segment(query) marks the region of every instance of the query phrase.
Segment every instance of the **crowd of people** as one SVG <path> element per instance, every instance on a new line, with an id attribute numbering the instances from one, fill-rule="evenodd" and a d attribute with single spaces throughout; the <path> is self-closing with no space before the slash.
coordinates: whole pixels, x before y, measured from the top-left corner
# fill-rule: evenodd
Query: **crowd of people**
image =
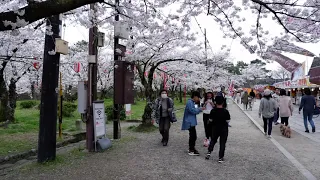
<path id="1" fill-rule="evenodd" d="M 220 148 L 219 153 L 219 162 L 224 162 L 224 157 L 225 147 L 228 137 L 228 128 L 231 127 L 229 123 L 231 118 L 227 106 L 227 101 L 224 92 L 213 93 L 210 90 L 201 97 L 199 92 L 193 91 L 191 97 L 186 103 L 181 130 L 189 130 L 189 149 L 188 154 L 192 156 L 198 156 L 199 153 L 195 147 L 196 146 L 197 134 L 196 128 L 197 124 L 197 115 L 203 112 L 203 120 L 205 136 L 204 142 L 204 146 L 209 149 L 205 159 L 209 159 L 216 143 L 219 137 Z M 284 89 L 278 89 L 274 92 L 266 88 L 263 93 L 259 96 L 260 102 L 258 113 L 259 117 L 263 119 L 264 129 L 265 134 L 269 139 L 271 136 L 273 124 L 278 125 L 278 120 L 280 117 L 282 126 L 289 126 L 289 118 L 293 113 L 293 104 L 290 97 L 287 96 Z M 168 92 L 162 89 L 154 104 L 152 116 L 159 125 L 159 130 L 162 137 L 161 143 L 165 146 L 168 146 L 170 124 L 177 121 L 174 111 L 174 104 L 172 99 L 168 97 Z M 307 88 L 304 90 L 305 94 L 301 100 L 299 111 L 303 110 L 303 116 L 305 128 L 305 132 L 309 133 L 308 122 L 309 122 L 312 128 L 312 132 L 315 132 L 315 126 L 312 119 L 314 110 L 316 107 L 316 103 L 315 99 L 311 94 L 311 90 Z M 237 103 L 243 103 L 243 110 L 248 110 L 248 106 L 252 111 L 252 106 L 256 99 L 256 95 L 252 90 L 249 94 L 247 91 L 239 92 L 234 92 L 233 97 Z"/>
<path id="2" fill-rule="evenodd" d="M 204 146 L 208 148 L 208 152 L 205 159 L 209 159 L 215 145 L 219 137 L 220 148 L 219 153 L 219 158 L 218 162 L 222 163 L 224 160 L 225 145 L 227 141 L 228 133 L 228 128 L 232 126 L 229 125 L 230 119 L 230 115 L 227 109 L 227 101 L 225 95 L 222 91 L 215 93 L 211 91 L 206 92 L 203 96 L 203 99 L 200 95 L 200 92 L 193 91 L 191 97 L 186 103 L 181 130 L 189 130 L 189 149 L 188 154 L 191 156 L 199 156 L 199 152 L 196 148 L 197 133 L 196 128 L 197 124 L 197 115 L 203 112 L 203 117 L 204 129 L 205 135 Z M 159 124 L 159 130 L 162 137 L 161 143 L 165 146 L 168 146 L 170 124 L 176 121 L 174 110 L 173 100 L 168 97 L 168 92 L 165 90 L 161 90 L 159 96 L 154 103 L 152 116 L 156 121 L 157 124 Z"/>
<path id="3" fill-rule="evenodd" d="M 289 127 L 289 117 L 293 115 L 293 104 L 291 98 L 287 94 L 285 89 L 276 89 L 274 92 L 266 88 L 259 98 L 261 99 L 259 107 L 259 117 L 263 119 L 264 127 L 264 131 L 265 135 L 269 138 L 271 137 L 272 128 L 273 124 L 276 125 L 280 124 L 278 121 L 280 117 L 281 125 Z M 315 131 L 315 126 L 313 120 L 313 114 L 316 109 L 316 104 L 315 97 L 311 95 L 311 90 L 308 88 L 304 88 L 304 96 L 302 97 L 299 109 L 299 115 L 302 109 L 303 111 L 303 119 L 306 133 L 309 133 L 308 122 L 310 123 L 313 134 Z M 243 93 L 239 92 L 235 93 L 234 98 L 239 103 L 244 104 L 244 110 L 247 110 L 248 103 L 252 107 L 253 101 L 254 103 L 256 96 L 252 90 L 250 93 L 244 92 Z"/>

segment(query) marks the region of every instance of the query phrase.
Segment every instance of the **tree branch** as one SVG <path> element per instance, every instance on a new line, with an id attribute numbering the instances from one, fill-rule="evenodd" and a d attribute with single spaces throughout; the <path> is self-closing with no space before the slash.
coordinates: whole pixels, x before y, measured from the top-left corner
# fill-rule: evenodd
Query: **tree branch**
<path id="1" fill-rule="evenodd" d="M 267 9 L 272 13 L 273 13 L 277 20 L 280 24 L 285 30 L 288 33 L 292 35 L 300 41 L 303 42 L 300 38 L 288 29 L 283 23 L 279 16 L 278 16 L 276 11 L 271 8 L 265 3 L 260 0 L 251 0 L 251 1 L 259 4 Z"/>
<path id="2" fill-rule="evenodd" d="M 45 1 L 32 3 L 15 11 L 11 11 L 5 12 L 0 13 L 0 31 L 3 31 L 15 29 L 22 27 L 26 25 L 34 22 L 40 19 L 54 15 L 57 15 L 66 12 L 91 3 L 103 2 L 103 0 L 47 0 Z M 109 5 L 115 7 L 113 6 L 115 5 L 104 2 L 105 3 Z M 26 24 L 22 23 L 24 20 Z M 10 25 L 7 24 L 12 24 Z"/>

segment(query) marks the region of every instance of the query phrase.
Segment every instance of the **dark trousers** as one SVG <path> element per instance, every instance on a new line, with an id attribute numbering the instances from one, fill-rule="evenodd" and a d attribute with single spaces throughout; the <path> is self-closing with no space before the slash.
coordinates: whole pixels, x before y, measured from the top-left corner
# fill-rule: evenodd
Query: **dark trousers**
<path id="1" fill-rule="evenodd" d="M 189 128 L 189 150 L 191 151 L 195 150 L 195 146 L 197 138 L 197 135 L 195 126 L 193 126 Z"/>
<path id="2" fill-rule="evenodd" d="M 211 136 L 211 131 L 212 133 L 211 128 L 208 123 L 209 121 L 210 114 L 203 114 L 203 120 L 205 132 L 206 139 L 207 138 L 208 140 Z"/>
<path id="3" fill-rule="evenodd" d="M 263 117 L 264 125 L 264 132 L 266 133 L 268 129 L 268 135 L 271 135 L 272 127 L 272 125 L 274 117 L 268 118 Z"/>
<path id="4" fill-rule="evenodd" d="M 220 138 L 219 141 L 220 143 L 219 158 L 223 158 L 225 153 L 226 144 L 228 136 L 228 129 L 215 129 L 217 130 L 213 130 L 212 137 L 208 150 L 210 152 L 212 152 L 214 148 L 214 146 L 217 142 L 218 138 Z"/>
<path id="5" fill-rule="evenodd" d="M 274 115 L 273 120 L 274 124 L 275 123 L 278 121 L 279 117 L 279 108 L 277 108 L 277 110 Z"/>
<path id="6" fill-rule="evenodd" d="M 169 134 L 170 124 L 171 126 L 170 122 L 170 118 L 168 117 L 162 117 L 160 120 L 159 124 L 159 128 L 160 134 L 161 134 L 163 138 L 162 141 L 164 142 L 168 142 L 169 138 Z"/>
<path id="7" fill-rule="evenodd" d="M 288 121 L 289 117 L 281 117 L 281 124 L 285 124 L 283 125 L 288 126 Z"/>

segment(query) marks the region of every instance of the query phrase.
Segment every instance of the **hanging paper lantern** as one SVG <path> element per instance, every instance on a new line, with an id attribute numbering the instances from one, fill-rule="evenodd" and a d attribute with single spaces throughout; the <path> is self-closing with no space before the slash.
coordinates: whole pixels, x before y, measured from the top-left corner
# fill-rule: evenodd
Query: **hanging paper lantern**
<path id="1" fill-rule="evenodd" d="M 153 77 L 155 80 L 156 78 L 156 74 L 154 72 Z"/>
<path id="2" fill-rule="evenodd" d="M 38 62 L 34 62 L 33 65 L 33 66 L 37 71 L 40 67 L 40 63 Z"/>
<path id="3" fill-rule="evenodd" d="M 80 71 L 80 62 L 75 62 L 74 65 L 74 71 L 77 73 L 81 72 Z"/>
<path id="4" fill-rule="evenodd" d="M 148 72 L 146 71 L 145 73 L 145 77 L 148 77 Z"/>
<path id="5" fill-rule="evenodd" d="M 108 72 L 106 68 L 104 71 L 104 73 L 107 73 Z"/>

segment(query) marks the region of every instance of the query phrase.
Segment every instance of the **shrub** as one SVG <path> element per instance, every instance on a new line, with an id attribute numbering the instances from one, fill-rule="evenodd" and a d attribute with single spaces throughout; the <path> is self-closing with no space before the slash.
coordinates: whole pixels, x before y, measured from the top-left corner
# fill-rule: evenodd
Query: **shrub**
<path id="1" fill-rule="evenodd" d="M 22 101 L 20 104 L 21 108 L 26 109 L 32 108 L 32 107 L 36 106 L 37 102 L 35 101 L 30 100 L 28 101 Z"/>
<path id="2" fill-rule="evenodd" d="M 77 106 L 77 105 L 70 102 L 65 102 L 63 103 L 62 116 L 65 117 L 70 117 L 72 116 L 74 111 L 76 110 Z"/>
<path id="3" fill-rule="evenodd" d="M 114 119 L 113 114 L 113 105 L 108 105 L 110 106 L 106 106 L 105 109 L 105 113 L 107 116 L 107 120 L 110 121 L 108 120 L 112 120 Z M 126 118 L 126 116 L 124 108 L 122 108 L 122 110 L 120 112 L 120 120 L 125 120 Z"/>

